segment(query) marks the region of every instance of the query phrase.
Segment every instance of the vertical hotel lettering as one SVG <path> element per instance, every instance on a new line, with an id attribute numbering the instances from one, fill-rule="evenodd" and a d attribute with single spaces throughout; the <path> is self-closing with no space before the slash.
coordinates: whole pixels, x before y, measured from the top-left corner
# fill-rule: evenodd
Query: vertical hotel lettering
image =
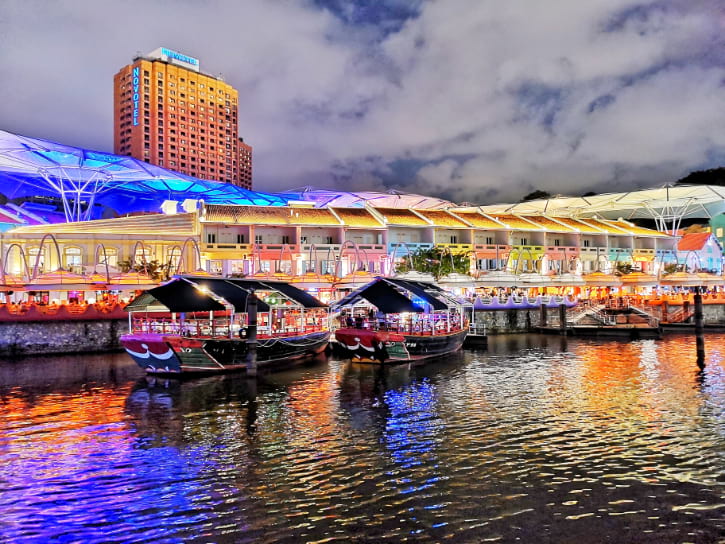
<path id="1" fill-rule="evenodd" d="M 139 114 L 139 67 L 134 67 L 132 72 L 133 80 L 133 126 L 137 126 L 139 122 L 138 118 Z"/>

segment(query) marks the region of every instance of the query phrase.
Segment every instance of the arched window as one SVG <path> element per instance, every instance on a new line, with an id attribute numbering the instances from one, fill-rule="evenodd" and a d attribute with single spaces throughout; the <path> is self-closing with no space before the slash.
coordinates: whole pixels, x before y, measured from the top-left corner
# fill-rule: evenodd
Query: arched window
<path id="1" fill-rule="evenodd" d="M 82 271 L 81 269 L 83 264 L 82 261 L 83 256 L 81 248 L 77 247 L 63 247 L 63 267 L 67 270 L 78 273 Z"/>
<path id="2" fill-rule="evenodd" d="M 151 249 L 145 246 L 138 246 L 135 251 L 134 260 L 136 264 L 143 264 L 144 262 L 148 263 L 153 260 L 153 255 Z"/>
<path id="3" fill-rule="evenodd" d="M 118 249 L 114 247 L 105 247 L 105 256 L 103 249 L 98 250 L 98 265 L 103 265 L 108 264 L 109 267 L 117 267 L 118 259 Z"/>
<path id="4" fill-rule="evenodd" d="M 169 266 L 169 271 L 171 274 L 176 273 L 178 267 L 181 260 L 182 252 L 180 247 L 176 246 L 167 249 L 167 254 L 166 261 Z"/>
<path id="5" fill-rule="evenodd" d="M 47 250 L 45 247 L 41 254 L 40 248 L 36 246 L 27 248 L 28 264 L 31 270 L 35 267 L 36 261 L 38 262 L 38 272 L 47 272 L 45 265 L 47 261 Z M 39 260 L 38 257 L 39 253 L 40 255 Z"/>

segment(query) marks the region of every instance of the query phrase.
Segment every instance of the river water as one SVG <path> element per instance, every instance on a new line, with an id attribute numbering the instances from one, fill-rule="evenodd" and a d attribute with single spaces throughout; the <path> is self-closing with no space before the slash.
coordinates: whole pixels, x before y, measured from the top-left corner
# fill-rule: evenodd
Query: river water
<path id="1" fill-rule="evenodd" d="M 650 542 L 654 543 L 725 542 L 725 335 L 706 336 L 707 357 L 704 372 L 696 366 L 693 336 L 626 342 L 525 335 L 492 337 L 486 351 L 464 351 L 429 365 L 376 368 L 323 358 L 293 370 L 263 376 L 254 383 L 234 374 L 186 381 L 147 379 L 125 354 L 45 358 L 0 362 L 0 542 L 106 543 L 111 542 L 235 542 L 266 543 L 335 542 Z"/>

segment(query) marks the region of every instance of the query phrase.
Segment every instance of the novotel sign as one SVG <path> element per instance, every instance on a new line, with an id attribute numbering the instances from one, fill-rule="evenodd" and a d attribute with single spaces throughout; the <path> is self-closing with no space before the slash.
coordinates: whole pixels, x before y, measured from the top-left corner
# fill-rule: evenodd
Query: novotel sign
<path id="1" fill-rule="evenodd" d="M 199 66 L 199 60 L 197 59 L 166 48 L 161 47 L 161 54 L 169 59 L 174 59 L 191 65 L 197 67 Z"/>
<path id="2" fill-rule="evenodd" d="M 139 125 L 139 88 L 140 70 L 138 66 L 133 68 L 132 74 L 133 104 L 133 126 Z"/>

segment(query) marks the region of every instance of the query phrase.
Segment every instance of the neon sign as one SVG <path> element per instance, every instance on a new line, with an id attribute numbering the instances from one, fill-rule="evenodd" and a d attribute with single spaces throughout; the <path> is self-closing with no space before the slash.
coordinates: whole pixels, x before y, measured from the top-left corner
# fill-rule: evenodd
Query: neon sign
<path id="1" fill-rule="evenodd" d="M 199 66 L 199 60 L 195 58 L 184 55 L 175 51 L 164 48 L 161 48 L 162 55 L 181 61 L 194 66 Z"/>
<path id="2" fill-rule="evenodd" d="M 139 117 L 139 81 L 140 75 L 139 67 L 134 67 L 132 72 L 133 82 L 133 126 L 137 126 L 139 123 L 138 115 Z"/>

